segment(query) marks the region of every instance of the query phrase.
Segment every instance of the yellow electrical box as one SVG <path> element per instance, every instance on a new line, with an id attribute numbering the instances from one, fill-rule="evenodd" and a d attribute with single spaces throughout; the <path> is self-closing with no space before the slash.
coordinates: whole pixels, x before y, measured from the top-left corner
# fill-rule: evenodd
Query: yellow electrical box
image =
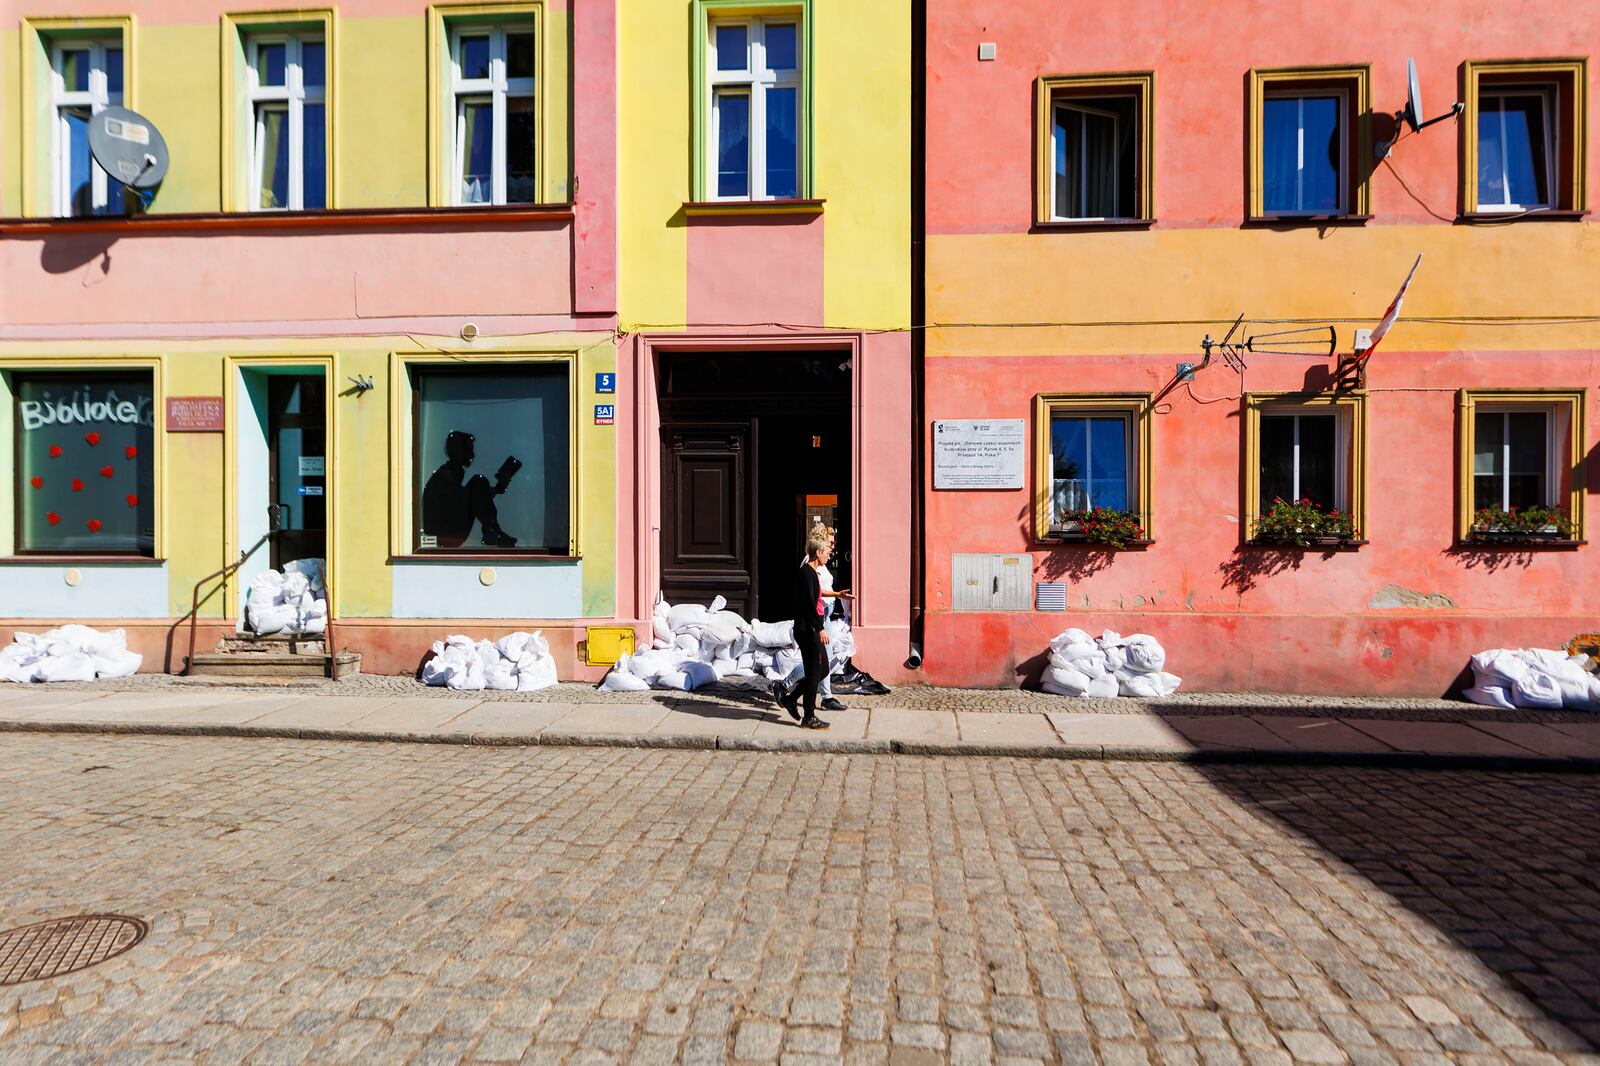
<path id="1" fill-rule="evenodd" d="M 613 665 L 621 658 L 633 653 L 635 646 L 635 632 L 630 626 L 592 626 L 587 629 L 585 645 L 585 661 L 587 665 Z"/>

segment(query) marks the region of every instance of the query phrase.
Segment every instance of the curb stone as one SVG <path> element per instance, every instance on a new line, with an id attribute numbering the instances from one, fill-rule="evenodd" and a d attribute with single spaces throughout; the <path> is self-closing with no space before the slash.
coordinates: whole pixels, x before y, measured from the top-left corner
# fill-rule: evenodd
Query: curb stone
<path id="1" fill-rule="evenodd" d="M 232 724 L 9 720 L 0 719 L 0 733 L 135 735 L 434 744 L 509 747 L 594 747 L 877 755 L 890 754 L 956 757 L 999 757 L 1094 761 L 1167 762 L 1191 764 L 1316 765 L 1402 769 L 1442 769 L 1600 774 L 1600 758 L 1543 756 L 1434 754 L 1420 752 L 1272 751 L 1236 748 L 1175 749 L 1150 747 L 1083 745 L 1056 746 L 876 739 L 833 739 L 818 737 L 745 737 L 684 734 L 598 733 L 509 734 L 270 727 Z"/>

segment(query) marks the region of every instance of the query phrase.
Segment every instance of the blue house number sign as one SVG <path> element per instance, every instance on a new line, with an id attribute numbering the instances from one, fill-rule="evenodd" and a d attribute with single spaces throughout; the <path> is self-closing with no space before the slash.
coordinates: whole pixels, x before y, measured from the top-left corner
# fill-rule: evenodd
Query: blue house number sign
<path id="1" fill-rule="evenodd" d="M 595 377 L 595 392 L 604 394 L 616 392 L 616 374 L 612 372 L 596 372 Z"/>
<path id="2" fill-rule="evenodd" d="M 613 425 L 615 418 L 615 406 L 611 404 L 595 404 L 594 409 L 594 424 L 599 425 Z"/>

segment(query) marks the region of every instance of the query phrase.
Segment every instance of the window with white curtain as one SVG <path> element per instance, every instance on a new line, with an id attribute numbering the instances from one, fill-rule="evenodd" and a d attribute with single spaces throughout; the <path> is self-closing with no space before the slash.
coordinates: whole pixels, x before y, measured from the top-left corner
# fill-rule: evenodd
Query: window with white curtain
<path id="1" fill-rule="evenodd" d="M 1554 169 L 1554 128 L 1555 94 L 1550 87 L 1512 87 L 1480 90 L 1477 118 L 1477 209 L 1481 211 L 1522 211 L 1553 207 L 1555 201 L 1551 180 Z"/>
<path id="2" fill-rule="evenodd" d="M 1131 96 L 1057 99 L 1053 107 L 1052 149 L 1054 158 L 1051 195 L 1053 218 L 1060 220 L 1112 220 L 1138 217 L 1139 209 L 1137 202 L 1138 174 L 1136 151 L 1138 100 Z"/>
<path id="3" fill-rule="evenodd" d="M 88 135 L 92 117 L 107 107 L 123 103 L 124 55 L 121 40 L 67 40 L 55 44 L 51 50 L 51 72 L 53 121 L 52 140 L 52 211 L 57 217 L 124 214 L 124 186 L 109 176 L 91 157 Z"/>
<path id="4" fill-rule="evenodd" d="M 800 196 L 801 135 L 801 26 L 792 17 L 720 19 L 710 22 L 707 62 L 709 120 L 707 124 L 707 198 L 714 200 L 765 200 L 794 198 Z"/>
<path id="5" fill-rule="evenodd" d="M 469 25 L 453 27 L 450 34 L 450 103 L 448 131 L 452 202 L 460 205 L 529 203 L 537 200 L 536 138 L 537 134 L 535 33 L 532 27 Z"/>
<path id="6" fill-rule="evenodd" d="M 324 41 L 319 37 L 290 34 L 253 34 L 247 42 L 248 90 L 253 125 L 248 144 L 250 187 L 248 201 L 251 210 L 295 210 L 324 208 L 327 204 L 326 54 Z"/>
<path id="7" fill-rule="evenodd" d="M 1476 408 L 1473 441 L 1473 505 L 1475 510 L 1497 509 L 1506 511 L 1556 505 L 1559 501 L 1559 479 L 1552 468 L 1554 416 L 1549 409 L 1525 407 L 1496 408 L 1487 406 Z"/>

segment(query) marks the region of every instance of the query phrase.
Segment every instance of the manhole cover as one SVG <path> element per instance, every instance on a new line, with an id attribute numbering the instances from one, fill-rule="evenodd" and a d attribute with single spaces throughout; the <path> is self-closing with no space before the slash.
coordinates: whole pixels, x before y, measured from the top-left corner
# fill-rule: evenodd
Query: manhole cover
<path id="1" fill-rule="evenodd" d="M 0 933 L 0 987 L 69 974 L 103 962 L 127 951 L 140 942 L 149 930 L 147 924 L 139 919 L 125 916 L 101 914 L 56 919 Z"/>

